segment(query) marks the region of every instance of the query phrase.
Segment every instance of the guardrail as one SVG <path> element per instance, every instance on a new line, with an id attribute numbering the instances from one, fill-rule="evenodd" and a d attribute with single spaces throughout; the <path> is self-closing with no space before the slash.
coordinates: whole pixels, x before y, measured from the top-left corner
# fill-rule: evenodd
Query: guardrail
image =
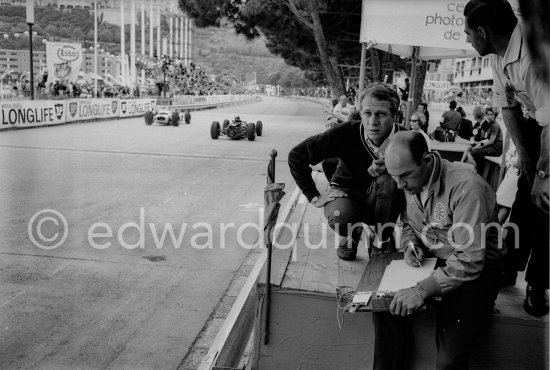
<path id="1" fill-rule="evenodd" d="M 80 121 L 121 118 L 140 116 L 147 111 L 155 111 L 160 107 L 155 98 L 135 99 L 101 98 L 85 98 L 83 99 L 46 100 L 34 100 L 0 101 L 0 130 L 56 125 Z M 162 107 L 170 109 L 195 110 L 209 109 L 232 105 L 249 103 L 261 99 L 255 95 L 236 95 L 232 96 L 226 96 L 225 102 L 214 102 L 215 98 L 206 103 L 196 99 L 194 104 L 170 105 Z M 193 98 L 201 98 L 196 96 Z"/>
<path id="2" fill-rule="evenodd" d="M 173 96 L 172 101 L 172 105 L 206 105 L 224 103 L 242 101 L 247 101 L 254 100 L 257 96 L 254 94 L 233 94 L 229 95 L 177 95 Z"/>

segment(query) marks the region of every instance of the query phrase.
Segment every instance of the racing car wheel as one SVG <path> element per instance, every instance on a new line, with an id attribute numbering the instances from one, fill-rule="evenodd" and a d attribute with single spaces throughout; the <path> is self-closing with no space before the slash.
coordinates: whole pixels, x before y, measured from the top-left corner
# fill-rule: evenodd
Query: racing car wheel
<path id="1" fill-rule="evenodd" d="M 262 121 L 257 121 L 256 126 L 256 135 L 258 136 L 262 136 L 263 128 Z"/>
<path id="2" fill-rule="evenodd" d="M 144 117 L 146 126 L 147 125 L 152 125 L 153 119 L 154 119 L 154 115 L 153 112 L 149 111 L 146 111 Z"/>
<path id="3" fill-rule="evenodd" d="M 179 126 L 179 113 L 177 112 L 172 112 L 171 119 L 171 124 L 176 127 Z"/>
<path id="4" fill-rule="evenodd" d="M 247 137 L 249 141 L 254 141 L 255 139 L 256 134 L 255 130 L 255 124 L 253 123 L 248 123 L 247 126 Z"/>
<path id="5" fill-rule="evenodd" d="M 212 139 L 217 139 L 219 136 L 221 131 L 219 122 L 217 121 L 213 121 L 211 125 L 211 131 L 210 131 Z"/>

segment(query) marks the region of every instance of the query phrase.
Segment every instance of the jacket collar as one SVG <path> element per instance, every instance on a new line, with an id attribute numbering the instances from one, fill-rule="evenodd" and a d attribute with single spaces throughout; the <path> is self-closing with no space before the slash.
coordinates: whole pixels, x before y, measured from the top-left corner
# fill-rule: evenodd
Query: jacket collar
<path id="1" fill-rule="evenodd" d="M 433 158 L 434 164 L 433 173 L 431 179 L 431 184 L 429 184 L 430 189 L 428 194 L 434 193 L 435 194 L 439 194 L 441 190 L 444 190 L 444 177 L 446 173 L 447 168 L 439 153 L 435 152 L 430 152 L 429 155 Z"/>
<path id="2" fill-rule="evenodd" d="M 390 140 L 396 132 L 400 131 L 399 126 L 394 122 L 392 130 L 388 136 L 382 143 L 378 148 L 374 143 L 372 143 L 368 137 L 366 137 L 364 129 L 364 124 L 362 121 L 359 128 L 360 130 L 360 134 L 361 140 L 364 146 L 367 150 L 373 159 L 384 158 L 385 156 L 385 150 L 388 145 Z"/>
<path id="3" fill-rule="evenodd" d="M 507 49 L 503 58 L 504 65 L 516 62 L 521 58 L 522 49 L 523 45 L 523 36 L 521 28 L 518 22 L 511 36 Z"/>

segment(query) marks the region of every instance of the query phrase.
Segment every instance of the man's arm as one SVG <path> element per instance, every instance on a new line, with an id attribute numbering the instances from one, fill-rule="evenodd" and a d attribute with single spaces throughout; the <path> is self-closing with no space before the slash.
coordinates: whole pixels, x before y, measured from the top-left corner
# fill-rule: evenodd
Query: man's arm
<path id="1" fill-rule="evenodd" d="M 549 131 L 549 126 L 547 125 L 543 127 L 541 134 L 540 153 L 536 169 L 543 171 L 547 174 L 550 172 L 549 166 L 549 142 L 550 138 Z"/>
<path id="2" fill-rule="evenodd" d="M 537 175 L 535 178 L 532 190 L 532 196 L 534 204 L 540 209 L 547 214 L 549 213 L 549 177 L 550 173 L 549 164 L 549 152 L 548 148 L 549 144 L 549 126 L 547 125 L 543 127 L 541 135 L 540 154 L 536 167 Z"/>
<path id="3" fill-rule="evenodd" d="M 520 171 L 527 174 L 532 167 L 532 163 L 530 161 L 527 150 L 529 144 L 526 139 L 523 131 L 524 119 L 520 104 L 512 107 L 502 107 L 502 114 L 505 125 L 516 147 L 518 155 L 518 161 L 517 166 Z"/>
<path id="4" fill-rule="evenodd" d="M 410 224 L 407 212 L 407 205 L 400 214 L 400 218 L 403 225 L 403 228 L 401 236 L 401 241 L 400 245 L 401 249 L 405 249 L 409 244 L 411 242 L 420 247 L 422 247 L 420 240 L 416 235 L 411 225 Z"/>
<path id="5" fill-rule="evenodd" d="M 312 171 L 309 165 L 314 165 L 319 163 L 323 160 L 329 158 L 337 157 L 337 152 L 332 146 L 332 136 L 335 135 L 335 127 L 321 134 L 310 137 L 297 145 L 289 152 L 288 161 L 291 174 L 299 188 L 310 202 L 315 197 L 320 195 L 311 176 Z"/>

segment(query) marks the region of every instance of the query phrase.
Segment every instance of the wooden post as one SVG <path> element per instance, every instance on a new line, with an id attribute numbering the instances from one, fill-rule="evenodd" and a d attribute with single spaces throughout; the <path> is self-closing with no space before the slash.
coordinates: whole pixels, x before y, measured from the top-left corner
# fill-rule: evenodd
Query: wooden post
<path id="1" fill-rule="evenodd" d="M 361 43 L 361 58 L 360 67 L 359 86 L 359 90 L 357 94 L 358 98 L 361 94 L 364 88 L 365 82 L 364 84 L 365 78 L 365 74 L 366 54 L 366 45 L 363 43 Z"/>
<path id="2" fill-rule="evenodd" d="M 418 53 L 419 49 L 417 46 L 413 46 L 413 49 L 411 57 L 412 61 L 411 70 L 411 75 L 408 94 L 407 106 L 407 110 L 405 120 L 405 128 L 408 129 L 410 128 L 410 118 L 413 106 L 414 96 L 414 89 L 416 78 L 416 61 L 418 58 Z"/>

